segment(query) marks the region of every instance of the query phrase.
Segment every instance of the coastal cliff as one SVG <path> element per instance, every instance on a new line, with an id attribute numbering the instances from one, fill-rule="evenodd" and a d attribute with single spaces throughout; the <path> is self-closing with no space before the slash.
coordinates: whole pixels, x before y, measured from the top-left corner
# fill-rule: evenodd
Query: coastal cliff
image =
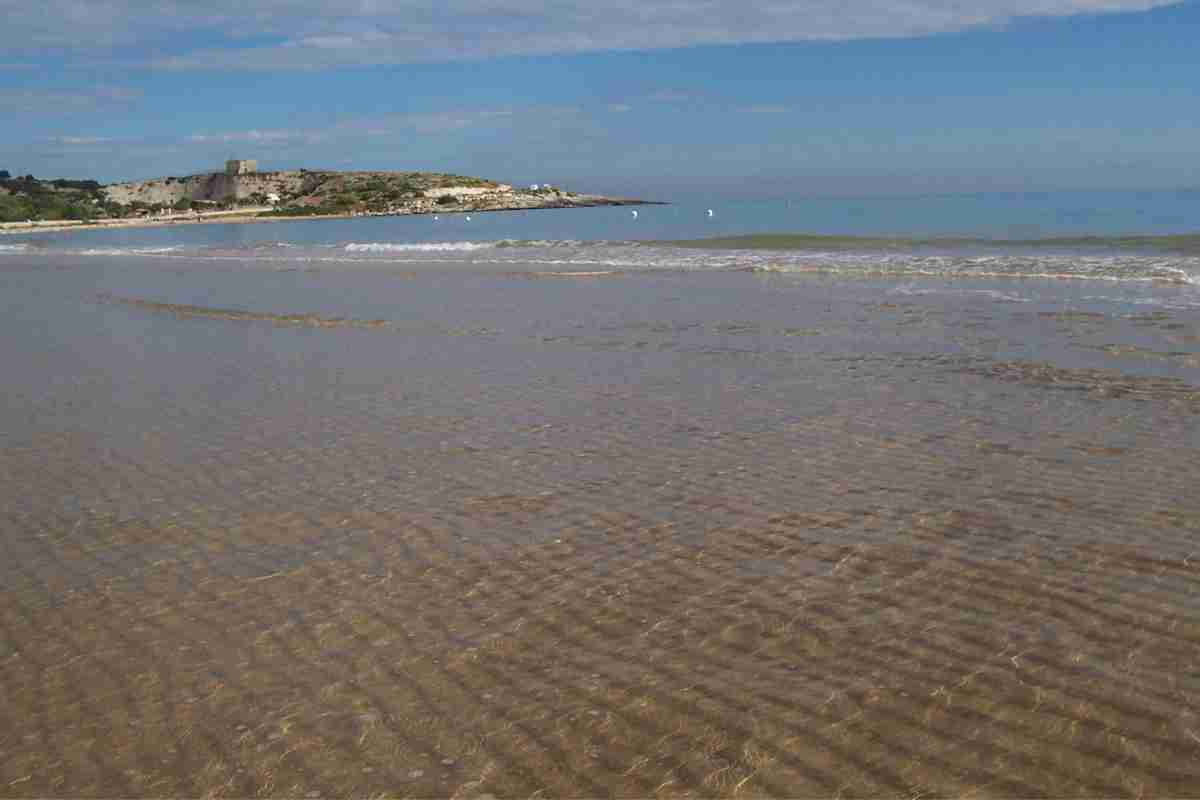
<path id="1" fill-rule="evenodd" d="M 0 234 L 77 229 L 82 226 L 156 225 L 195 222 L 250 222 L 282 217 L 372 216 L 654 204 L 650 201 L 582 194 L 547 185 L 518 188 L 491 180 L 443 173 L 380 171 L 343 172 L 318 170 L 255 171 L 252 162 L 233 161 L 226 171 L 106 185 L 90 180 L 39 180 L 30 175 L 15 178 L 0 169 Z"/>
<path id="2" fill-rule="evenodd" d="M 550 186 L 523 189 L 484 179 L 440 173 L 416 172 L 288 170 L 241 174 L 215 173 L 113 184 L 102 189 L 110 203 L 179 209 L 213 204 L 228 207 L 251 205 L 270 208 L 262 213 L 277 216 L 302 216 L 326 214 L 410 214 L 459 211 L 553 208 L 634 204 L 640 201 L 574 193 Z"/>

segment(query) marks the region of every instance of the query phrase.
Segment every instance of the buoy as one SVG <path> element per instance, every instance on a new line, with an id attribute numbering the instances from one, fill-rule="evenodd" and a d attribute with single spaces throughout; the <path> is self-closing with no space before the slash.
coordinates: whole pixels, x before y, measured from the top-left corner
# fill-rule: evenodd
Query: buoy
<path id="1" fill-rule="evenodd" d="M 638 211 L 634 209 L 631 213 L 633 218 L 637 218 L 638 216 Z"/>
<path id="2" fill-rule="evenodd" d="M 712 209 L 708 209 L 707 212 L 707 216 L 711 218 L 712 217 L 714 216 L 714 212 Z"/>

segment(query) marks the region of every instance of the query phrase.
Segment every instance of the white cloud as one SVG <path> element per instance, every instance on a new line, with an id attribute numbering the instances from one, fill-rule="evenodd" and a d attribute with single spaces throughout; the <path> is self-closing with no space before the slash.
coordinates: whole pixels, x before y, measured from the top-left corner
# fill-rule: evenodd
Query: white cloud
<path id="1" fill-rule="evenodd" d="M 789 106 L 765 104 L 767 105 L 754 105 L 735 109 L 739 113 L 762 114 L 780 114 L 787 113 L 792 110 Z"/>
<path id="2" fill-rule="evenodd" d="M 91 146 L 91 145 L 112 143 L 118 140 L 108 137 L 70 136 L 51 137 L 48 141 L 55 144 L 67 146 Z"/>
<path id="3" fill-rule="evenodd" d="M 141 91 L 120 87 L 100 86 L 80 89 L 0 88 L 0 107 L 8 111 L 23 113 L 39 113 L 59 115 L 129 106 L 141 97 Z"/>
<path id="4" fill-rule="evenodd" d="M 646 98 L 649 102 L 667 104 L 676 104 L 696 101 L 700 99 L 695 93 L 676 89 L 662 89 L 649 94 Z"/>
<path id="5" fill-rule="evenodd" d="M 51 48 L 67 52 L 76 62 L 117 61 L 175 69 L 303 69 L 485 58 L 502 55 L 669 48 L 706 44 L 909 37 L 981 26 L 1001 26 L 1020 18 L 1146 10 L 1173 4 L 1175 0 L 801 0 L 763 0 L 754 4 L 729 0 L 612 0 L 604 4 L 581 0 L 440 0 L 361 0 L 332 4 L 319 0 L 210 0 L 202 4 L 181 0 L 0 0 L 5 25 L 0 34 L 0 49 L 34 55 Z M 198 48 L 197 41 L 219 43 Z"/>
<path id="6" fill-rule="evenodd" d="M 257 142 L 266 143 L 302 140 L 314 134 L 309 132 L 290 130 L 261 130 L 253 129 L 251 130 L 210 134 L 193 134 L 187 137 L 187 141 L 194 143 L 216 143 Z"/>
<path id="7" fill-rule="evenodd" d="M 576 109 L 532 106 L 519 109 L 472 109 L 438 112 L 384 115 L 351 119 L 320 128 L 304 129 L 255 129 L 209 133 L 192 133 L 183 140 L 192 145 L 233 144 L 264 145 L 276 145 L 315 144 L 358 137 L 376 138 L 396 135 L 402 132 L 406 134 L 436 135 L 489 124 L 510 124 L 515 117 L 547 116 L 574 113 Z"/>

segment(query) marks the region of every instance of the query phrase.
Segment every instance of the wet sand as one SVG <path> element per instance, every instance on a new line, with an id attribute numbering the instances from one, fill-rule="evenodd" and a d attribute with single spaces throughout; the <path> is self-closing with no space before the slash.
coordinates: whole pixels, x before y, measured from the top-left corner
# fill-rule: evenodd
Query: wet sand
<path id="1" fill-rule="evenodd" d="M 1194 796 L 1200 793 L 1200 496 L 1196 495 L 1200 317 L 1192 311 L 1087 306 L 1076 288 L 1047 282 L 1037 303 L 1000 302 L 983 283 L 924 283 L 943 294 L 896 295 L 892 283 L 736 275 L 524 280 L 501 275 L 311 276 L 149 274 L 139 268 L 31 264 L 4 271 L 0 354 L 10 366 L 0 457 L 0 796 L 41 796 Z"/>

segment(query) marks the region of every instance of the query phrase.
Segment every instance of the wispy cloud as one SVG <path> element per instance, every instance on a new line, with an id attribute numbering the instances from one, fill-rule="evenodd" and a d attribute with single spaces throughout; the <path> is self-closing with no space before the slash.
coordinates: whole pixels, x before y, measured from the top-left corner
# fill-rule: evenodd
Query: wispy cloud
<path id="1" fill-rule="evenodd" d="M 589 0 L 560 0 L 548 6 L 540 0 L 444 0 L 436 5 L 418 0 L 367 0 L 331 5 L 321 0 L 257 0 L 249 8 L 240 0 L 210 0 L 202 4 L 176 0 L 46 0 L 36 3 L 0 0 L 5 20 L 0 46 L 5 52 L 35 56 L 53 47 L 78 63 L 124 59 L 147 66 L 170 69 L 289 70 L 486 58 L 503 55 L 671 48 L 706 44 L 909 37 L 981 26 L 1001 26 L 1019 18 L 1139 11 L 1172 4 L 1177 0 L 906 0 L 770 0 L 756 4 L 723 0 L 613 0 L 600 8 Z"/>
<path id="2" fill-rule="evenodd" d="M 271 143 L 308 140 L 320 135 L 318 132 L 293 130 L 264 130 L 252 129 L 250 130 L 209 134 L 196 133 L 188 136 L 186 141 L 199 144 L 251 142 Z"/>
<path id="3" fill-rule="evenodd" d="M 647 95 L 645 99 L 649 102 L 659 104 L 677 104 L 693 102 L 700 99 L 699 95 L 690 91 L 678 89 L 661 89 Z"/>
<path id="4" fill-rule="evenodd" d="M 127 107 L 135 103 L 141 96 L 141 92 L 137 90 L 111 86 L 76 89 L 0 88 L 0 106 L 9 111 L 27 114 L 34 113 L 53 115 L 61 115 L 112 107 Z"/>
<path id="5" fill-rule="evenodd" d="M 324 127 L 299 129 L 256 129 L 216 132 L 196 132 L 185 137 L 184 142 L 195 145 L 238 144 L 280 146 L 298 144 L 319 144 L 341 139 L 372 138 L 415 134 L 422 135 L 437 135 L 484 125 L 506 125 L 516 118 L 559 116 L 576 110 L 568 108 L 530 107 L 518 109 L 469 109 L 438 112 L 383 115 L 349 119 Z"/>
<path id="6" fill-rule="evenodd" d="M 47 141 L 54 144 L 72 147 L 83 146 L 91 146 L 99 144 L 110 144 L 119 140 L 109 137 L 75 136 L 59 136 L 57 137 L 50 137 Z"/>
<path id="7" fill-rule="evenodd" d="M 792 111 L 790 107 L 783 105 L 764 104 L 760 105 L 754 105 L 742 107 L 735 109 L 736 113 L 759 114 L 783 114 Z"/>

